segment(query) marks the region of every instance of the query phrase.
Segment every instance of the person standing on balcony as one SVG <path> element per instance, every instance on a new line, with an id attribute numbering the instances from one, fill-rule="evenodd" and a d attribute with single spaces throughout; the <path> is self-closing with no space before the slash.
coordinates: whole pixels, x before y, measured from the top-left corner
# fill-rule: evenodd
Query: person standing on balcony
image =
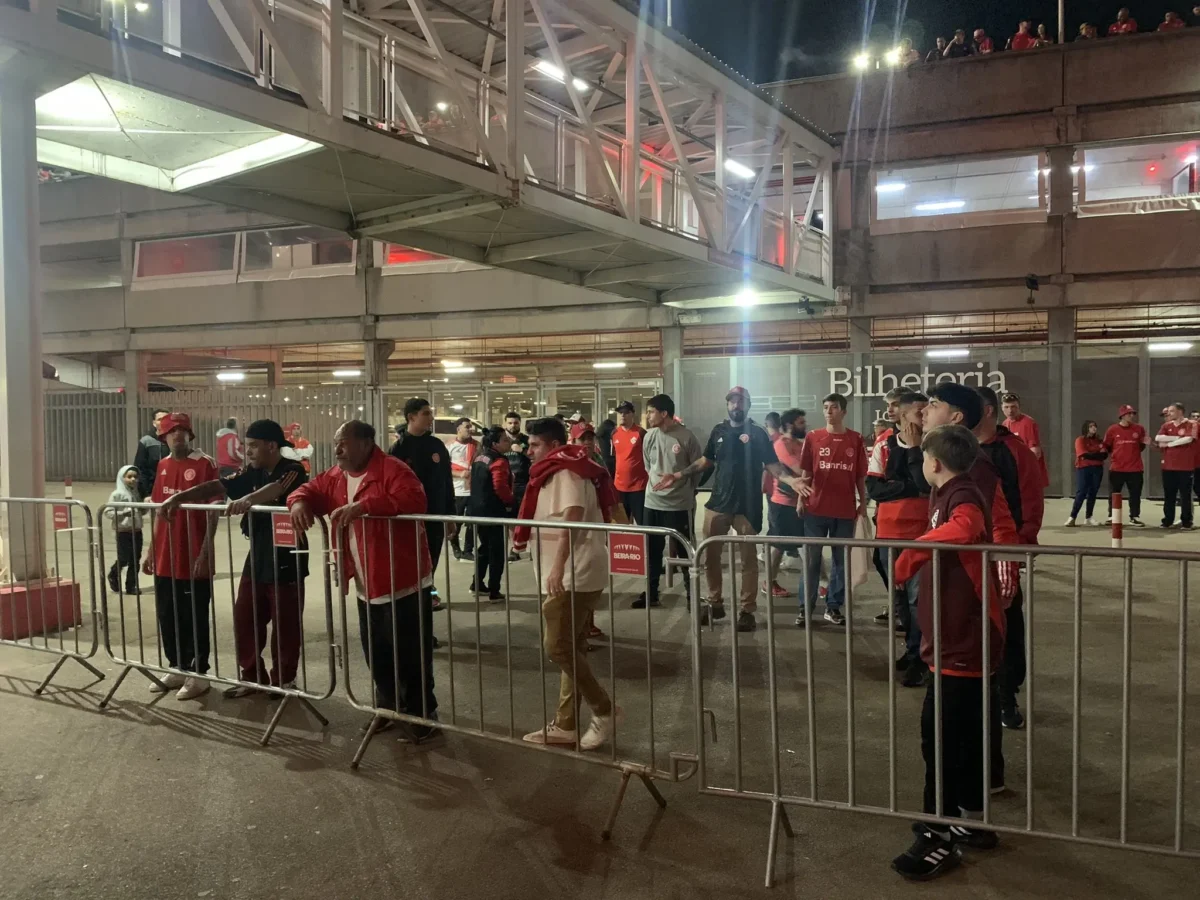
<path id="1" fill-rule="evenodd" d="M 973 40 L 970 51 L 972 55 L 980 56 L 993 54 L 994 50 L 994 44 L 983 28 L 976 28 L 973 34 Z"/>
<path id="2" fill-rule="evenodd" d="M 1080 25 L 1078 34 L 1074 41 L 1096 40 L 1098 37 L 1098 30 L 1096 25 L 1085 22 Z"/>
<path id="3" fill-rule="evenodd" d="M 1138 29 L 1137 23 L 1130 15 L 1129 9 L 1123 7 L 1118 11 L 1116 21 L 1109 26 L 1108 33 L 1109 36 L 1114 36 L 1126 34 L 1137 33 Z"/>
<path id="4" fill-rule="evenodd" d="M 1165 32 L 1177 30 L 1186 27 L 1184 20 L 1174 11 L 1168 10 L 1165 14 L 1164 21 L 1159 24 L 1156 30 L 1158 32 Z"/>
<path id="5" fill-rule="evenodd" d="M 963 58 L 972 55 L 972 48 L 966 44 L 966 32 L 962 29 L 956 29 L 953 37 L 943 52 L 943 59 L 954 59 Z"/>
<path id="6" fill-rule="evenodd" d="M 479 449 L 479 443 L 472 436 L 472 423 L 470 418 L 464 416 L 455 421 L 456 440 L 448 446 L 452 476 L 454 480 L 455 506 L 455 514 L 460 517 L 467 515 L 470 493 L 470 474 L 473 461 Z M 456 560 L 475 563 L 474 546 L 475 539 L 472 525 L 460 525 L 456 534 L 451 538 L 453 553 Z"/>
<path id="7" fill-rule="evenodd" d="M 942 61 L 948 43 L 944 37 L 940 36 L 936 38 L 936 44 L 935 48 L 928 52 L 925 58 L 925 64 Z"/>
<path id="8" fill-rule="evenodd" d="M 614 484 L 629 519 L 636 524 L 642 524 L 644 519 L 645 497 L 648 479 L 643 456 L 643 440 L 646 432 L 637 421 L 636 409 L 632 401 L 624 401 L 616 407 L 619 422 L 612 436 L 612 450 L 616 466 Z"/>
<path id="9" fill-rule="evenodd" d="M 1057 42 L 1049 33 L 1046 25 L 1044 23 L 1037 26 L 1035 47 L 1041 48 L 1053 45 Z"/>
<path id="10" fill-rule="evenodd" d="M 1167 418 L 1155 438 L 1155 443 L 1162 456 L 1162 474 L 1164 497 L 1162 528 L 1173 528 L 1177 501 L 1180 508 L 1180 527 L 1185 530 L 1191 530 L 1193 526 L 1193 513 L 1191 492 L 1195 447 L 1189 446 L 1195 442 L 1196 434 L 1192 423 L 1185 418 L 1183 404 L 1176 402 L 1167 407 Z"/>
<path id="11" fill-rule="evenodd" d="M 216 460 L 220 476 L 224 478 L 235 474 L 242 469 L 245 462 L 245 456 L 240 438 L 237 431 L 237 419 L 231 417 L 225 421 L 225 426 L 216 432 Z"/>
<path id="12" fill-rule="evenodd" d="M 1013 36 L 1009 38 L 1006 49 L 1011 50 L 1018 51 L 1031 49 L 1037 46 L 1037 39 L 1032 35 L 1030 30 L 1032 24 L 1030 20 L 1027 19 L 1019 21 L 1018 30 Z"/>
<path id="13" fill-rule="evenodd" d="M 1118 408 L 1119 421 L 1107 429 L 1102 442 L 1104 448 L 1110 455 L 1109 480 L 1110 490 L 1108 522 L 1112 521 L 1112 509 L 1111 494 L 1121 494 L 1123 488 L 1128 488 L 1129 500 L 1129 524 L 1139 527 L 1145 526 L 1140 518 L 1141 502 L 1144 480 L 1144 467 L 1142 456 L 1148 442 L 1145 428 L 1136 422 L 1137 411 L 1133 406 L 1126 404 Z"/>

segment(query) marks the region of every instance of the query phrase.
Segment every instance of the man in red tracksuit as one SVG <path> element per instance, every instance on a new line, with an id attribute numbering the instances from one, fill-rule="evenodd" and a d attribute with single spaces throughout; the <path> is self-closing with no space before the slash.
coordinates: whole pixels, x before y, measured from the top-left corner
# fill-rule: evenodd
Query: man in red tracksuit
<path id="1" fill-rule="evenodd" d="M 984 586 L 987 581 L 988 669 L 993 669 L 1003 653 L 1005 621 L 999 584 L 993 569 L 984 567 L 981 554 L 943 551 L 938 556 L 940 591 L 940 657 L 934 655 L 933 553 L 906 549 L 896 563 L 896 578 L 920 577 L 922 601 L 918 608 L 922 633 L 921 656 L 930 669 L 941 674 L 941 746 L 937 745 L 935 681 L 928 687 L 921 716 L 922 752 L 925 763 L 924 813 L 938 815 L 937 764 L 939 748 L 943 760 L 941 814 L 970 821 L 983 818 L 983 770 Z M 968 474 L 980 452 L 978 440 L 962 425 L 943 425 L 928 431 L 923 439 L 923 476 L 931 486 L 928 529 L 920 541 L 966 545 L 990 543 L 993 525 L 983 493 Z M 894 870 L 907 879 L 925 880 L 942 874 L 961 862 L 961 846 L 990 850 L 998 844 L 995 832 L 966 826 L 916 823 L 914 844 L 891 863 Z"/>
<path id="2" fill-rule="evenodd" d="M 1041 464 L 1023 440 L 1001 425 L 996 424 L 1000 406 L 996 393 L 991 388 L 981 387 L 977 391 L 983 399 L 984 414 L 976 433 L 983 451 L 991 460 L 999 473 L 1002 489 L 1022 544 L 1036 546 L 1044 514 L 1044 482 Z M 1001 722 L 1005 728 L 1020 729 L 1025 723 L 1015 697 L 1026 675 L 1026 652 L 1024 634 L 1023 596 L 1019 587 L 1006 613 L 1007 619 L 1005 658 L 998 672 L 997 682 L 999 693 Z"/>

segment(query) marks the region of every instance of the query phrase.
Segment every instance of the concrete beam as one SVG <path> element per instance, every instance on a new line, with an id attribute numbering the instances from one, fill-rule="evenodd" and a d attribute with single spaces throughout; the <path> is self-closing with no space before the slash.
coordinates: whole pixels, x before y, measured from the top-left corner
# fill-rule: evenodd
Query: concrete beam
<path id="1" fill-rule="evenodd" d="M 537 259 L 569 253 L 585 251 L 613 246 L 622 243 L 621 239 L 608 235 L 591 232 L 584 232 L 563 235 L 556 237 L 505 245 L 487 253 L 484 261 L 489 265 L 503 265 L 522 260 Z"/>

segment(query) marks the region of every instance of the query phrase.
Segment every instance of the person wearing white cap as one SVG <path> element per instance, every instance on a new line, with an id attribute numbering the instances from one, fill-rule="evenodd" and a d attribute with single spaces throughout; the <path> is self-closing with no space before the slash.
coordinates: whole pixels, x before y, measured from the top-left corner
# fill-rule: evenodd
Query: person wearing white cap
<path id="1" fill-rule="evenodd" d="M 763 428 L 747 420 L 752 398 L 746 388 L 735 385 L 726 395 L 728 419 L 713 428 L 702 457 L 680 471 L 665 475 L 652 489 L 661 493 L 682 479 L 691 477 L 715 465 L 711 498 L 705 508 L 704 537 L 727 534 L 731 530 L 740 535 L 759 534 L 762 526 L 763 506 L 761 490 L 763 470 L 769 471 L 780 481 L 798 489 L 800 480 L 780 464 L 770 439 Z M 748 633 L 756 628 L 754 615 L 758 590 L 758 563 L 753 542 L 739 545 L 742 570 L 740 574 L 741 606 L 736 628 Z M 707 548 L 705 563 L 709 608 L 697 603 L 700 624 L 707 624 L 710 613 L 713 620 L 725 618 L 721 564 L 723 544 L 713 543 Z"/>

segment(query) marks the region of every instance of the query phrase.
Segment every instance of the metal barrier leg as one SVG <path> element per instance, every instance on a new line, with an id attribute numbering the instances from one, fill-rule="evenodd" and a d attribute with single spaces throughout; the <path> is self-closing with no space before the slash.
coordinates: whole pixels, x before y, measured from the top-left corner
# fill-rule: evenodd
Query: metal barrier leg
<path id="1" fill-rule="evenodd" d="M 161 680 L 148 670 L 135 665 L 126 665 L 116 679 L 108 692 L 99 704 L 99 708 L 104 709 L 108 704 L 129 673 L 135 670 L 144 675 L 147 679 L 160 688 L 163 693 L 167 692 L 168 688 Z"/>
<path id="2" fill-rule="evenodd" d="M 375 715 L 370 723 L 369 727 L 360 744 L 350 765 L 353 770 L 357 770 L 369 744 L 384 721 L 384 717 Z"/>
<path id="3" fill-rule="evenodd" d="M 79 657 L 74 657 L 62 656 L 55 664 L 52 669 L 35 690 L 34 693 L 40 695 L 50 683 L 55 676 L 69 659 L 73 659 L 93 674 L 97 680 L 104 680 L 106 676 L 87 660 Z"/>
<path id="4" fill-rule="evenodd" d="M 781 802 L 777 800 L 772 803 L 772 809 L 764 886 L 771 889 L 774 885 L 774 875 L 778 841 L 778 833 L 781 825 L 788 839 L 794 839 L 795 835 L 785 808 Z"/>
<path id="5" fill-rule="evenodd" d="M 601 833 L 602 839 L 606 841 L 610 840 L 616 819 L 620 811 L 629 781 L 632 775 L 636 774 L 653 798 L 660 809 L 666 809 L 667 801 L 648 775 L 641 771 L 636 767 L 627 766 L 622 768 L 621 780 L 604 828 Z"/>

